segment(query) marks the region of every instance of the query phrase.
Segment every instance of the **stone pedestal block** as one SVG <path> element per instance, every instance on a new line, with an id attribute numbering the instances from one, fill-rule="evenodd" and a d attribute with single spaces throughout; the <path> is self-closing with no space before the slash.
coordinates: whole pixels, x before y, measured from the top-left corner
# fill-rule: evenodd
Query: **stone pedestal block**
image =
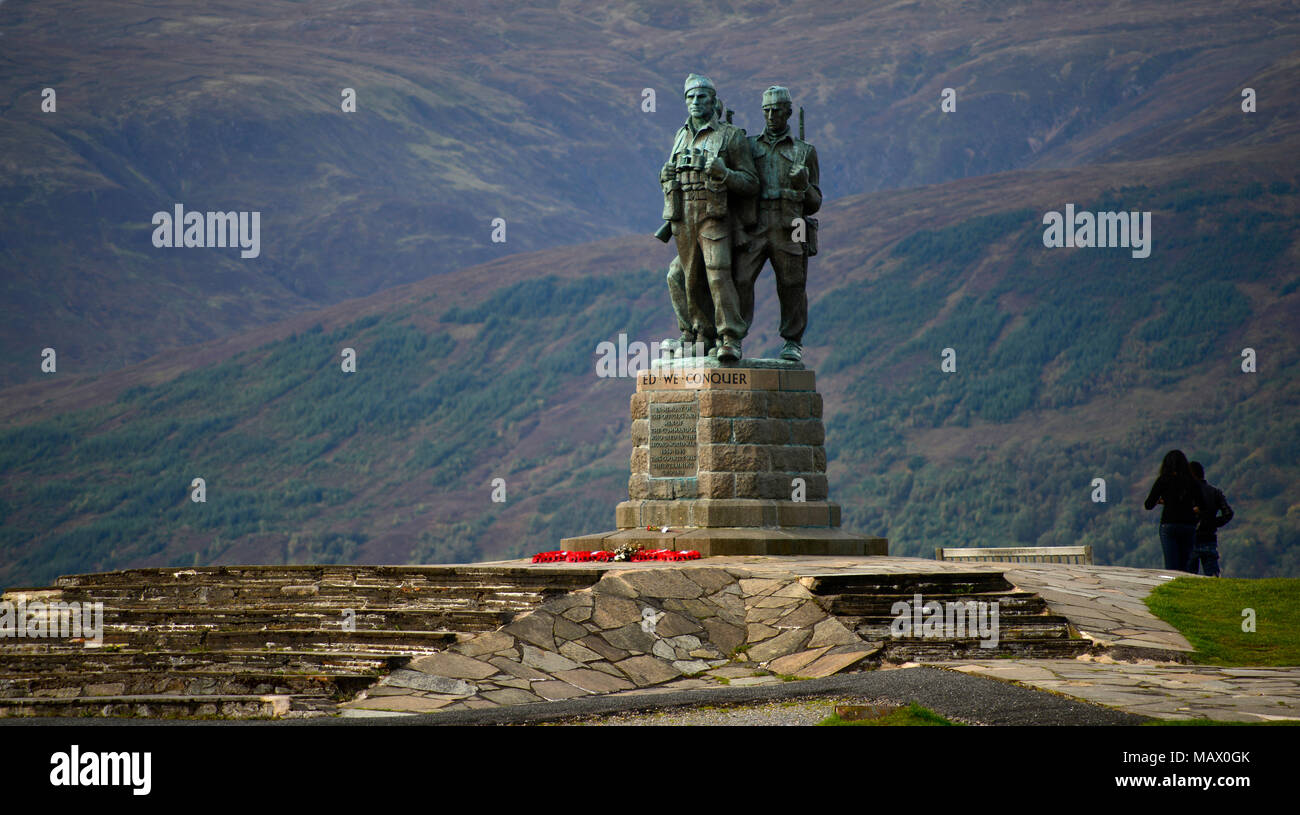
<path id="1" fill-rule="evenodd" d="M 570 550 L 609 548 L 634 539 L 653 546 L 698 549 L 703 554 L 886 554 L 887 542 L 881 538 L 867 538 L 840 531 L 840 507 L 828 500 L 822 399 L 816 390 L 814 372 L 781 360 L 743 360 L 735 366 L 719 366 L 716 360 L 690 359 L 657 365 L 640 373 L 631 403 L 632 443 L 629 499 L 616 507 L 616 532 L 565 539 L 561 546 Z"/>

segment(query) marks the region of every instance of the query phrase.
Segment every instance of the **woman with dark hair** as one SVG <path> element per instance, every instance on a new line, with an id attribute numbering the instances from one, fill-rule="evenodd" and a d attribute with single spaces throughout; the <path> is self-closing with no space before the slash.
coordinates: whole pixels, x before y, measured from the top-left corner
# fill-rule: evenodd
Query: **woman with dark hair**
<path id="1" fill-rule="evenodd" d="M 1188 459 L 1182 451 L 1176 449 L 1168 452 L 1163 459 L 1159 474 L 1145 502 L 1146 509 L 1151 511 L 1158 503 L 1163 505 L 1159 531 L 1165 569 L 1189 571 L 1199 517 L 1207 517 L 1213 513 L 1190 469 Z"/>

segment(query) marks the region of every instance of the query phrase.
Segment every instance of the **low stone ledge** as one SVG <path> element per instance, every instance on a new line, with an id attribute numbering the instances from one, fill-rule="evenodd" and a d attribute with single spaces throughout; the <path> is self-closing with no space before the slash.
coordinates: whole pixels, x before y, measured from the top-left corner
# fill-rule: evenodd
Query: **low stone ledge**
<path id="1" fill-rule="evenodd" d="M 567 551 L 589 551 L 612 550 L 624 545 L 637 544 L 648 549 L 696 550 L 703 556 L 758 555 L 789 555 L 882 556 L 888 554 L 888 543 L 886 538 L 858 536 L 835 528 L 801 527 L 765 528 L 737 527 L 689 528 L 667 530 L 627 529 L 562 539 L 560 549 Z"/>
<path id="2" fill-rule="evenodd" d="M 836 527 L 840 521 L 840 507 L 832 502 L 822 501 L 799 502 L 786 500 L 741 498 L 713 499 L 633 500 L 619 503 L 616 508 L 616 526 L 620 529 L 642 529 L 648 527 L 687 527 L 710 528 L 735 527 Z"/>

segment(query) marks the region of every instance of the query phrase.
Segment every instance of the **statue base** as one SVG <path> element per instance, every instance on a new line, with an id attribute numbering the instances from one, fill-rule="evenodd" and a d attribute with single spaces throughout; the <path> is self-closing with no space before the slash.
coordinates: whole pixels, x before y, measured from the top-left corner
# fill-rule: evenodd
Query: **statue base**
<path id="1" fill-rule="evenodd" d="M 857 535 L 840 530 L 840 507 L 828 500 L 821 396 L 816 392 L 814 372 L 786 360 L 743 360 L 733 365 L 708 364 L 704 358 L 688 358 L 657 365 L 640 373 L 631 404 L 633 446 L 628 500 L 617 505 L 615 531 L 562 539 L 561 548 L 571 551 L 613 549 L 635 542 L 647 548 L 697 549 L 702 555 L 887 555 L 887 540 Z"/>
<path id="2" fill-rule="evenodd" d="M 562 539 L 560 548 L 565 551 L 613 551 L 623 546 L 637 544 L 646 549 L 671 549 L 681 551 L 697 551 L 703 556 L 752 555 L 776 555 L 793 556 L 826 555 L 839 556 L 888 555 L 887 539 L 859 536 L 836 529 L 799 528 L 777 529 L 744 527 L 732 528 L 645 530 L 622 530 Z"/>

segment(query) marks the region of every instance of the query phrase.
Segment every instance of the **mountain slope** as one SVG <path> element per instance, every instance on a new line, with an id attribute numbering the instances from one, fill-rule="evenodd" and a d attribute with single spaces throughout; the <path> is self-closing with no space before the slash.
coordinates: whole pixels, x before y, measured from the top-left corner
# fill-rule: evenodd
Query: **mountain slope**
<path id="1" fill-rule="evenodd" d="M 0 328 L 0 384 L 36 380 L 40 349 L 54 346 L 68 372 L 103 372 L 191 344 L 228 336 L 324 306 L 522 251 L 654 230 L 660 205 L 654 176 L 683 113 L 678 91 L 687 70 L 710 72 L 743 127 L 760 128 L 759 95 L 773 81 L 791 85 L 821 156 L 825 191 L 831 199 L 1027 168 L 1051 169 L 1165 157 L 1202 149 L 1268 149 L 1295 137 L 1297 8 L 1274 2 L 1080 2 L 1068 8 L 1020 2 L 685 2 L 483 2 L 468 7 L 412 2 L 213 2 L 197 11 L 185 0 L 133 4 L 13 0 L 0 5 Z M 261 211 L 262 255 L 248 260 L 229 250 L 154 249 L 150 216 L 179 202 L 194 210 Z M 1258 113 L 1241 114 L 1239 91 L 1249 85 L 1259 90 Z M 342 88 L 357 90 L 357 113 L 340 111 Z M 57 113 L 40 112 L 45 87 L 58 91 Z M 957 112 L 941 113 L 942 89 L 957 91 Z M 508 222 L 505 245 L 490 240 L 495 217 Z M 658 92 L 655 112 L 641 111 L 644 88 Z"/>
<path id="2" fill-rule="evenodd" d="M 1054 171 L 1024 170 L 902 191 L 884 191 L 831 202 L 823 214 L 824 250 L 811 264 L 808 360 L 825 395 L 832 499 L 844 505 L 846 526 L 890 537 L 892 552 L 927 556 L 936 545 L 1090 542 L 1102 563 L 1157 566 L 1156 518 L 1139 507 L 1164 451 L 1176 445 L 1203 462 L 1239 514 L 1222 535 L 1225 567 L 1233 575 L 1300 574 L 1300 508 L 1294 494 L 1300 460 L 1297 247 L 1300 180 L 1285 145 Z M 596 376 L 597 345 L 622 335 L 651 343 L 674 332 L 662 276 L 669 252 L 649 237 L 631 237 L 514 256 L 336 306 L 237 343 L 216 343 L 95 378 L 66 377 L 5 390 L 9 427 L 0 438 L 1 583 L 35 583 L 59 573 L 149 564 L 318 561 L 429 562 L 518 555 L 553 547 L 559 536 L 608 528 L 627 481 L 629 380 Z M 1152 211 L 1153 250 L 1147 259 L 1121 249 L 1047 249 L 1042 242 L 1042 213 L 1069 203 L 1088 210 Z M 774 287 L 764 275 L 751 354 L 776 348 Z M 206 479 L 206 504 L 186 499 L 193 477 Z M 356 348 L 358 373 L 341 372 L 340 351 Z M 956 350 L 957 373 L 939 371 L 943 348 Z M 1245 346 L 1258 352 L 1258 372 L 1240 371 Z M 1092 502 L 1093 478 L 1107 480 L 1107 502 Z M 507 501 L 491 502 L 494 478 L 506 479 Z"/>

